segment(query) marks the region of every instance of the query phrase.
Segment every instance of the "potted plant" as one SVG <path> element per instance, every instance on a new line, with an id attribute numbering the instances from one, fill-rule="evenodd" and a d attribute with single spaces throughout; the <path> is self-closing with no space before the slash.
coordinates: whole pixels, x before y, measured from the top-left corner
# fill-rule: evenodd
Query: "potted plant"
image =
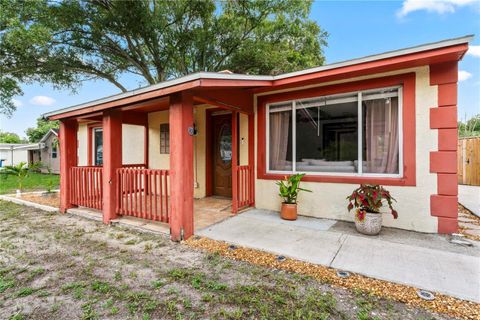
<path id="1" fill-rule="evenodd" d="M 382 225 L 382 215 L 380 211 L 384 201 L 385 200 L 389 207 L 394 218 L 397 219 L 398 215 L 397 211 L 393 209 L 392 202 L 397 200 L 395 200 L 386 189 L 379 185 L 362 184 L 359 188 L 355 189 L 347 199 L 349 203 L 347 208 L 349 212 L 354 208 L 356 208 L 355 217 L 355 224 L 357 231 L 363 234 L 370 235 L 376 235 L 380 232 Z"/>
<path id="2" fill-rule="evenodd" d="M 284 180 L 277 181 L 276 183 L 279 187 L 279 196 L 283 198 L 281 209 L 281 218 L 287 220 L 297 220 L 297 198 L 300 191 L 312 192 L 309 190 L 300 188 L 300 182 L 302 178 L 305 174 L 295 174 L 288 177 L 286 175 Z"/>

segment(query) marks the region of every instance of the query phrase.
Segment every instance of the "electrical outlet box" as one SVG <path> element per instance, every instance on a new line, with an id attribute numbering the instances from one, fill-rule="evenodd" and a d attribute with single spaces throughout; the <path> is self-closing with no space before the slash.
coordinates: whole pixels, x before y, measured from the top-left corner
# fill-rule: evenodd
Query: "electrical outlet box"
<path id="1" fill-rule="evenodd" d="M 194 188 L 199 188 L 199 184 L 196 180 L 194 183 Z"/>

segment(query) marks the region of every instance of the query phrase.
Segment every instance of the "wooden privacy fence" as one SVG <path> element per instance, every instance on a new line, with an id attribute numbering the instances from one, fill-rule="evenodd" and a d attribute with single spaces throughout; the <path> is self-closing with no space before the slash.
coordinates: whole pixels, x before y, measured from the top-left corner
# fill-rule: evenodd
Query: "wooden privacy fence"
<path id="1" fill-rule="evenodd" d="M 237 180 L 238 186 L 237 191 L 238 195 L 237 198 L 238 204 L 238 208 L 253 205 L 253 188 L 252 171 L 252 167 L 248 165 L 244 165 L 239 167 L 238 165 L 236 175 L 237 173 Z"/>
<path id="2" fill-rule="evenodd" d="M 121 168 L 117 170 L 117 203 L 116 210 L 118 214 L 137 217 L 140 218 L 168 223 L 170 210 L 169 191 L 169 170 Z"/>
<path id="3" fill-rule="evenodd" d="M 457 161 L 458 183 L 460 184 L 480 186 L 480 137 L 471 137 L 469 138 L 462 138 L 458 140 L 457 157 Z"/>
<path id="4" fill-rule="evenodd" d="M 86 166 L 81 167 L 72 167 L 70 173 L 70 179 L 71 183 L 70 194 L 72 204 L 102 210 L 102 177 L 103 169 L 102 167 Z"/>

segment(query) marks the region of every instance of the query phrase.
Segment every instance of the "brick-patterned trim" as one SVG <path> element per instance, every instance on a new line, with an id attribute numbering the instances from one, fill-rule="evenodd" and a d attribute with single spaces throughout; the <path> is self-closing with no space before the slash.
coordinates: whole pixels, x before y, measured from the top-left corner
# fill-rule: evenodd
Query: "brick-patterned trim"
<path id="1" fill-rule="evenodd" d="M 430 210 L 432 216 L 438 217 L 438 233 L 453 233 L 458 231 L 458 209 L 457 158 L 457 92 L 458 70 L 458 61 L 435 64 L 430 66 L 430 85 L 438 85 L 438 106 L 430 108 L 430 125 L 431 129 L 438 129 L 438 151 L 432 151 L 430 154 L 430 172 L 437 173 L 437 194 L 431 195 L 430 200 Z"/>

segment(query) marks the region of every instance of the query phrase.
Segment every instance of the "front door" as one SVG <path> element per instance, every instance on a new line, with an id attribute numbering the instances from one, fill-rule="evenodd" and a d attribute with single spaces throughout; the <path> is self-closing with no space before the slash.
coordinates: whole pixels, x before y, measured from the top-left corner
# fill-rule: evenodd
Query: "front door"
<path id="1" fill-rule="evenodd" d="M 231 197 L 232 195 L 232 141 L 231 118 L 231 114 L 212 116 L 213 140 L 213 158 L 213 194 L 218 196 Z"/>

